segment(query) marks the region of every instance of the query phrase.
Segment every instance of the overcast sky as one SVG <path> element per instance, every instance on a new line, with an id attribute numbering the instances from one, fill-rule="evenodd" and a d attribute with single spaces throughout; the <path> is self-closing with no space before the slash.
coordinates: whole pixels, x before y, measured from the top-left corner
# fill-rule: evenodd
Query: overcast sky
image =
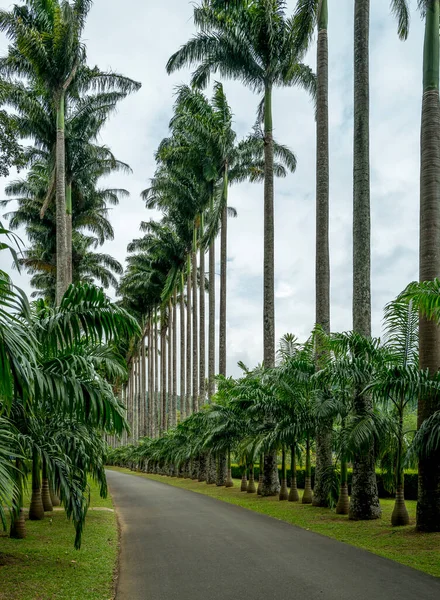
<path id="1" fill-rule="evenodd" d="M 412 0 L 413 15 L 409 40 L 404 43 L 399 41 L 388 0 L 371 0 L 371 165 L 373 334 L 380 334 L 383 305 L 400 292 L 418 273 L 419 138 L 422 82 L 423 27 Z M 191 3 L 186 0 L 95 0 L 85 32 L 89 63 L 104 69 L 113 69 L 142 82 L 142 90 L 125 100 L 103 131 L 100 141 L 110 146 L 118 158 L 129 163 L 135 172 L 130 176 L 118 175 L 107 180 L 109 186 L 126 187 L 132 195 L 113 210 L 112 222 L 115 229 L 115 240 L 105 244 L 105 250 L 124 264 L 127 243 L 138 234 L 139 222 L 158 215 L 146 210 L 139 196 L 154 173 L 154 153 L 161 139 L 166 135 L 172 111 L 174 86 L 188 81 L 189 72 L 180 72 L 170 77 L 165 73 L 165 64 L 170 55 L 194 33 Z M 305 92 L 295 89 L 275 89 L 274 94 L 274 136 L 295 151 L 298 161 L 297 173 L 275 183 L 276 228 L 276 336 L 292 332 L 304 340 L 314 325 L 315 195 L 315 125 L 312 105 Z M 329 1 L 330 121 L 330 171 L 331 323 L 333 331 L 349 330 L 352 324 L 352 149 L 353 99 L 353 0 Z M 237 360 L 253 366 L 262 360 L 263 187 L 259 183 L 232 187 L 229 202 L 238 210 L 238 218 L 229 222 L 228 298 L 228 374 L 238 374 Z M 234 116 L 236 132 L 243 138 L 253 127 L 258 99 L 240 84 L 225 81 L 225 88 Z M 15 272 L 13 279 L 29 292 L 28 278 Z M 10 271 L 10 260 L 1 253 L 0 267 Z M 315 69 L 315 49 L 305 59 Z M 6 53 L 6 40 L 0 38 L 0 53 Z M 12 2 L 0 0 L 0 7 L 7 8 Z M 291 0 L 287 5 L 292 11 L 295 3 Z M 6 180 L 0 180 L 2 191 Z"/>

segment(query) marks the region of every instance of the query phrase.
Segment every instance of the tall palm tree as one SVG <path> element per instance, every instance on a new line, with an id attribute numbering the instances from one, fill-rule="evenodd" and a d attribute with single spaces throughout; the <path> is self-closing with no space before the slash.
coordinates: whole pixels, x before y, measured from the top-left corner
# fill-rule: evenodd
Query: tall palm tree
<path id="1" fill-rule="evenodd" d="M 370 258 L 371 254 L 370 243 L 370 163 L 369 140 L 370 133 L 369 122 L 369 40 L 370 0 L 355 0 L 354 15 L 354 152 L 353 175 L 353 330 L 365 336 L 371 336 L 371 303 Z M 349 517 L 358 520 L 379 518 L 381 514 L 378 497 L 375 470 L 374 450 L 371 446 L 369 451 L 355 457 L 353 464 L 353 481 Z M 407 0 L 392 0 L 391 5 L 398 22 L 398 32 L 401 39 L 405 39 L 408 33 L 409 15 Z M 361 416 L 369 411 L 371 403 L 366 394 L 356 394 L 355 411 Z"/>
<path id="2" fill-rule="evenodd" d="M 430 281 L 440 276 L 440 241 L 438 237 L 438 229 L 440 222 L 440 137 L 439 129 L 440 119 L 439 96 L 439 39 L 438 32 L 440 13 L 440 0 L 420 0 L 419 5 L 423 12 L 425 24 L 421 134 L 420 218 L 420 253 L 419 276 L 421 282 Z M 417 528 L 421 531 L 440 531 L 440 454 L 438 450 L 429 454 L 423 454 L 419 459 L 419 492 L 417 508 Z M 433 374 L 438 371 L 440 363 L 440 329 L 435 320 L 420 316 L 420 369 L 427 369 Z M 418 426 L 422 427 L 424 422 L 432 417 L 440 407 L 437 394 L 420 395 L 418 407 Z"/>
<path id="3" fill-rule="evenodd" d="M 0 71 L 7 76 L 13 75 L 27 80 L 41 86 L 47 94 L 56 110 L 55 181 L 56 197 L 57 247 L 57 302 L 59 303 L 69 284 L 69 272 L 67 248 L 67 225 L 66 212 L 71 208 L 66 206 L 65 137 L 65 122 L 66 100 L 74 87 L 87 88 L 93 78 L 95 85 L 103 87 L 117 83 L 127 90 L 139 89 L 140 85 L 127 79 L 114 77 L 112 81 L 108 74 L 100 73 L 98 69 L 88 69 L 85 64 L 86 56 L 85 47 L 81 40 L 87 17 L 92 5 L 92 0 L 49 0 L 34 0 L 23 6 L 15 5 L 11 11 L 0 11 L 0 30 L 5 32 L 12 42 L 7 57 L 0 60 Z"/>

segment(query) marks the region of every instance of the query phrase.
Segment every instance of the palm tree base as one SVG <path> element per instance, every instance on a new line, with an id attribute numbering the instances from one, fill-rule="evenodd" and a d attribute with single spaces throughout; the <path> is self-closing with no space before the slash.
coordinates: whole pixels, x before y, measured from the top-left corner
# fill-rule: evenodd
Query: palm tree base
<path id="1" fill-rule="evenodd" d="M 60 500 L 58 496 L 54 490 L 50 487 L 50 495 L 53 508 L 54 507 L 60 506 Z"/>
<path id="2" fill-rule="evenodd" d="M 248 486 L 247 480 L 246 473 L 243 473 L 241 481 L 241 486 L 240 491 L 243 492 L 247 492 Z"/>
<path id="3" fill-rule="evenodd" d="M 311 486 L 311 478 L 306 476 L 305 481 L 305 486 L 303 495 L 302 500 L 302 504 L 312 504 L 313 498 L 313 494 Z"/>
<path id="4" fill-rule="evenodd" d="M 263 482 L 263 477 L 261 473 L 259 476 L 259 479 L 257 491 L 257 495 L 261 495 L 262 488 Z"/>
<path id="5" fill-rule="evenodd" d="M 337 505 L 335 510 L 336 514 L 344 515 L 348 515 L 349 511 L 349 505 L 348 484 L 346 483 L 340 486 L 340 491 Z"/>
<path id="6" fill-rule="evenodd" d="M 410 521 L 408 512 L 407 511 L 405 503 L 404 496 L 403 486 L 399 486 L 396 492 L 396 496 L 395 503 L 393 511 L 391 518 L 391 522 L 392 526 L 403 526 L 408 525 Z"/>
<path id="7" fill-rule="evenodd" d="M 231 469 L 229 467 L 227 477 L 225 484 L 225 487 L 229 488 L 234 487 L 234 483 L 232 477 Z"/>
<path id="8" fill-rule="evenodd" d="M 45 513 L 46 512 L 52 512 L 53 508 L 51 499 L 50 495 L 49 484 L 48 479 L 44 478 L 42 481 L 42 500 Z"/>
<path id="9" fill-rule="evenodd" d="M 10 533 L 10 537 L 14 539 L 26 539 L 26 534 L 25 521 L 23 509 L 20 509 L 19 516 L 15 519 L 12 520 L 11 524 Z"/>
<path id="10" fill-rule="evenodd" d="M 253 474 L 250 474 L 249 479 L 249 481 L 247 487 L 247 493 L 254 493 L 257 491 L 256 488 Z"/>
<path id="11" fill-rule="evenodd" d="M 300 499 L 299 496 L 296 479 L 295 478 L 292 482 L 288 498 L 289 503 L 290 502 L 299 502 Z"/>
<path id="12" fill-rule="evenodd" d="M 29 520 L 42 520 L 44 517 L 44 508 L 43 504 L 42 499 L 41 489 L 33 489 L 32 494 L 31 501 L 29 511 Z"/>
<path id="13" fill-rule="evenodd" d="M 285 479 L 283 479 L 281 483 L 281 487 L 279 493 L 279 500 L 282 501 L 287 501 L 289 496 L 289 493 L 287 485 L 287 480 Z"/>

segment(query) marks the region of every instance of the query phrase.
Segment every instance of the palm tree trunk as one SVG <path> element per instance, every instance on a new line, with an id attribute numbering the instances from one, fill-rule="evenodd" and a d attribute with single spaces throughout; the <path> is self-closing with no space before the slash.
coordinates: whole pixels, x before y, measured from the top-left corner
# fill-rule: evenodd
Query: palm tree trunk
<path id="1" fill-rule="evenodd" d="M 49 488 L 49 482 L 48 477 L 47 462 L 43 457 L 42 466 L 42 500 L 45 513 L 46 512 L 52 512 L 53 508 Z"/>
<path id="2" fill-rule="evenodd" d="M 183 421 L 186 417 L 186 390 L 185 367 L 185 312 L 184 289 L 184 278 L 182 273 L 181 283 L 180 300 L 180 420 Z"/>
<path id="3" fill-rule="evenodd" d="M 154 421 L 154 379 L 153 375 L 154 370 L 153 349 L 153 325 L 151 316 L 151 312 L 149 315 L 148 342 L 148 427 L 149 437 L 152 438 L 154 437 L 153 429 Z"/>
<path id="4" fill-rule="evenodd" d="M 200 306 L 199 308 L 200 312 L 199 319 L 200 324 L 199 327 L 199 408 L 205 404 L 206 398 L 205 384 L 206 372 L 206 361 L 205 338 L 205 248 L 201 243 L 200 252 L 200 292 L 199 290 L 200 297 L 199 302 Z M 202 224 L 202 231 L 201 238 L 203 235 L 203 221 Z"/>
<path id="5" fill-rule="evenodd" d="M 268 84 L 265 89 L 264 104 L 264 283 L 263 316 L 264 367 L 269 368 L 275 367 L 275 318 L 274 275 L 274 164 L 273 129 L 272 104 L 272 87 Z M 264 473 L 262 495 L 278 495 L 280 487 L 277 464 L 277 454 L 274 450 L 270 456 L 266 454 L 264 462 Z M 266 470 L 272 468 L 272 473 Z"/>
<path id="6" fill-rule="evenodd" d="M 60 304 L 64 294 L 68 288 L 69 280 L 67 254 L 67 237 L 66 214 L 66 199 L 65 158 L 65 95 L 62 91 L 57 98 L 57 128 L 56 151 L 56 245 L 57 249 L 56 256 L 57 273 L 56 288 L 56 303 Z"/>
<path id="7" fill-rule="evenodd" d="M 185 412 L 188 417 L 191 413 L 191 399 L 192 401 L 191 390 L 192 365 L 191 361 L 192 357 L 191 346 L 191 326 L 192 324 L 191 315 L 191 259 L 192 258 L 188 257 L 187 287 L 187 317 L 186 346 L 186 407 Z"/>
<path id="8" fill-rule="evenodd" d="M 370 167 L 369 144 L 369 22 L 370 0 L 355 0 L 354 31 L 354 151 L 353 192 L 353 330 L 367 337 L 371 335 L 370 233 Z M 381 513 L 376 482 L 374 450 L 372 444 L 370 448 L 355 456 L 353 462 L 352 492 L 350 505 L 349 518 L 356 520 L 366 520 L 379 518 Z M 356 414 L 361 415 L 369 411 L 372 402 L 368 395 L 357 393 L 354 404 Z"/>
<path id="9" fill-rule="evenodd" d="M 231 463 L 231 453 L 230 449 L 228 449 L 227 454 L 227 477 L 225 485 L 227 487 L 233 487 L 234 485 L 232 478 Z"/>
<path id="10" fill-rule="evenodd" d="M 316 121 L 317 141 L 316 172 L 317 176 L 316 187 L 316 312 L 315 322 L 320 325 L 326 333 L 330 333 L 330 268 L 329 245 L 329 146 L 328 103 L 328 11 L 327 0 L 322 0 L 319 7 L 318 20 L 317 67 L 317 104 Z M 330 422 L 329 426 L 320 426 L 316 433 L 316 459 L 315 482 L 313 506 L 329 507 L 328 482 L 329 469 L 332 465 L 332 428 Z M 316 361 L 317 369 L 320 370 L 322 349 L 317 348 Z"/>
<path id="11" fill-rule="evenodd" d="M 282 450 L 282 477 L 281 486 L 279 494 L 279 501 L 287 501 L 289 494 L 287 484 L 286 456 L 285 448 L 283 445 Z"/>
<path id="12" fill-rule="evenodd" d="M 208 398 L 210 403 L 215 392 L 215 343 L 216 345 L 215 334 L 215 241 L 212 241 L 209 248 L 209 319 L 208 362 Z"/>
<path id="13" fill-rule="evenodd" d="M 226 453 L 223 452 L 218 454 L 217 461 L 217 467 L 216 486 L 219 487 L 225 486 L 227 480 L 228 472 L 228 462 Z"/>
<path id="14" fill-rule="evenodd" d="M 143 437 L 147 436 L 147 397 L 146 399 L 147 393 L 146 387 L 147 385 L 147 375 L 146 354 L 146 350 L 145 348 L 147 332 L 146 336 L 142 339 L 141 358 L 142 363 L 141 376 L 141 436 Z M 148 324 L 147 326 L 147 330 L 148 332 Z"/>
<path id="15" fill-rule="evenodd" d="M 40 459 L 36 451 L 34 450 L 32 460 L 32 494 L 29 511 L 29 520 L 42 520 L 44 517 L 44 509 L 42 500 L 41 489 Z"/>
<path id="16" fill-rule="evenodd" d="M 227 299 L 227 207 L 226 203 L 222 214 L 221 231 L 221 235 L 220 280 L 220 311 L 219 334 L 219 374 L 226 376 L 226 339 Z M 227 182 L 226 180 L 225 189 L 225 194 L 227 189 Z"/>
<path id="17" fill-rule="evenodd" d="M 198 297 L 197 274 L 197 258 L 195 250 L 192 254 L 192 287 L 193 303 L 192 320 L 193 318 L 192 327 L 192 351 L 193 355 L 192 372 L 193 381 L 192 388 L 192 412 L 198 412 L 198 325 Z"/>
<path id="18" fill-rule="evenodd" d="M 241 486 L 240 491 L 242 492 L 246 492 L 248 483 L 247 480 L 247 468 L 245 464 L 242 468 L 242 473 Z"/>
<path id="19" fill-rule="evenodd" d="M 311 504 L 313 500 L 313 495 L 311 481 L 311 458 L 310 451 L 311 453 L 310 444 L 310 439 L 307 435 L 306 444 L 306 458 L 305 481 L 305 486 L 302 501 L 303 504 Z"/>
<path id="20" fill-rule="evenodd" d="M 439 236 L 440 218 L 440 148 L 439 71 L 439 38 L 438 34 L 439 12 L 439 0 L 434 0 L 426 7 L 423 91 L 421 133 L 421 179 L 420 202 L 420 281 L 428 281 L 440 276 L 440 240 Z M 420 531 L 432 532 L 440 530 L 440 450 L 419 458 L 419 486 L 416 527 Z M 440 329 L 435 322 L 421 318 L 419 333 L 419 361 L 421 369 L 427 369 L 434 374 L 438 370 L 440 363 Z M 440 408 L 439 396 L 435 394 L 419 396 L 418 407 L 418 427 Z"/>
<path id="21" fill-rule="evenodd" d="M 175 427 L 177 424 L 177 287 L 174 291 L 173 302 L 173 319 L 172 323 L 173 327 L 172 334 L 172 351 L 173 349 L 172 358 L 172 427 Z"/>
<path id="22" fill-rule="evenodd" d="M 161 433 L 163 434 L 166 430 L 166 413 L 167 407 L 166 403 L 167 397 L 167 351 L 166 344 L 167 322 L 167 317 L 166 310 L 164 307 L 161 313 L 161 391 Z"/>
<path id="23" fill-rule="evenodd" d="M 345 459 L 341 459 L 341 464 L 340 490 L 337 506 L 335 510 L 336 514 L 340 514 L 347 515 L 349 512 L 349 497 L 348 492 L 347 469 L 347 463 Z"/>
<path id="24" fill-rule="evenodd" d="M 257 490 L 255 485 L 254 474 L 254 464 L 252 461 L 249 468 L 249 479 L 247 487 L 247 493 L 256 493 Z"/>
<path id="25" fill-rule="evenodd" d="M 172 395 L 173 387 L 172 389 L 173 381 L 173 371 L 172 373 L 173 365 L 172 357 L 173 347 L 172 333 L 173 331 L 173 307 L 171 299 L 169 303 L 168 318 L 168 372 L 168 397 L 167 404 L 168 408 L 167 423 L 167 429 L 173 426 L 173 393 Z"/>
<path id="26" fill-rule="evenodd" d="M 66 186 L 66 243 L 67 265 L 67 276 L 68 284 L 72 283 L 73 273 L 73 260 L 72 255 L 73 251 L 72 242 L 72 187 L 70 182 Z"/>
<path id="27" fill-rule="evenodd" d="M 155 311 L 154 332 L 154 437 L 158 437 L 158 432 L 160 425 L 160 407 L 159 388 L 158 384 L 159 378 L 159 363 L 158 340 L 158 319 L 157 310 Z"/>
<path id="28" fill-rule="evenodd" d="M 22 461 L 17 458 L 15 462 L 16 472 L 15 470 L 17 496 L 14 501 L 14 509 L 11 516 L 10 537 L 14 539 L 24 539 L 26 536 L 26 531 L 24 514 L 23 509 L 23 494 Z"/>
<path id="29" fill-rule="evenodd" d="M 264 475 L 263 476 L 264 470 L 264 456 L 265 455 L 261 454 L 259 460 L 259 478 L 257 490 L 257 495 L 261 495 L 262 491 Z"/>
<path id="30" fill-rule="evenodd" d="M 299 502 L 299 495 L 297 485 L 296 457 L 296 444 L 291 445 L 291 485 L 289 494 L 288 501 L 293 502 Z"/>

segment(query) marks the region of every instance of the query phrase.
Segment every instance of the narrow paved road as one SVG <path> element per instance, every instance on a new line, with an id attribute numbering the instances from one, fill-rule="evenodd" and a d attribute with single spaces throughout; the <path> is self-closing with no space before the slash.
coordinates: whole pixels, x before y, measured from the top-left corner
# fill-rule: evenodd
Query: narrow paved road
<path id="1" fill-rule="evenodd" d="M 375 600 L 440 600 L 440 580 L 366 552 L 259 514 L 201 495 L 140 477 L 108 471 L 108 480 L 122 527 L 121 553 L 117 600 L 238 600 L 245 597 L 254 600 Z"/>

